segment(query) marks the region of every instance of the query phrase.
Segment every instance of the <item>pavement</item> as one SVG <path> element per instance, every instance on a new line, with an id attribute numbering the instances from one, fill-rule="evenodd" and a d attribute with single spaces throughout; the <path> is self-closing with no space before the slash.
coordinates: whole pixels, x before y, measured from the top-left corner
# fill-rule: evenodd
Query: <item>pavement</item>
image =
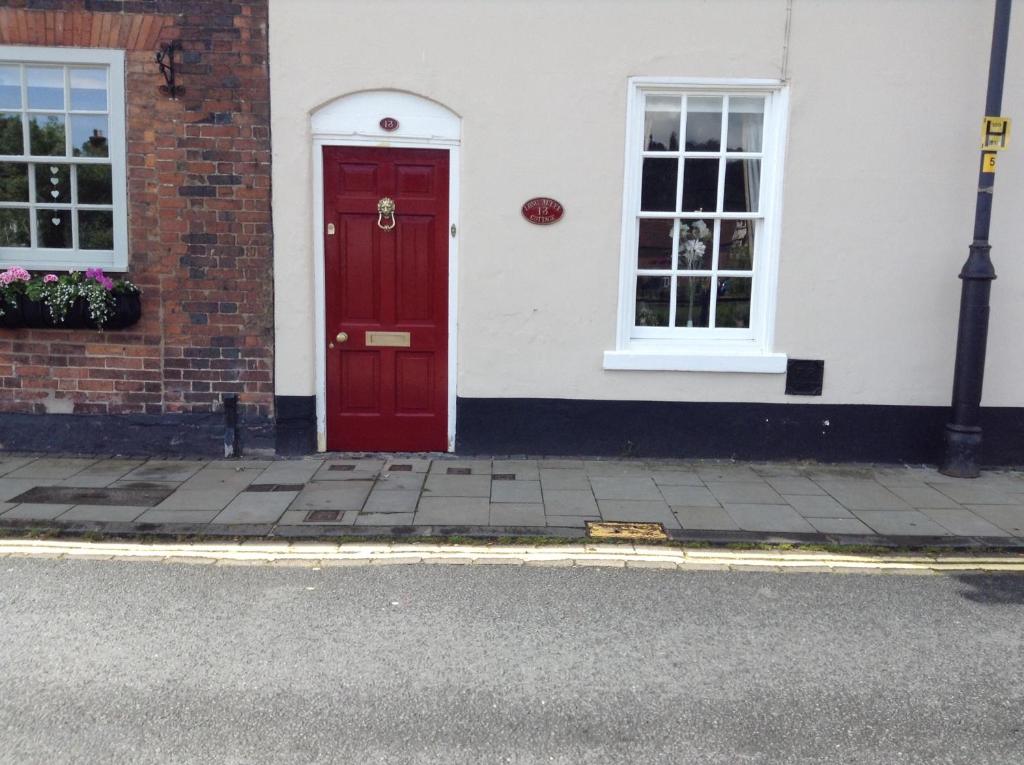
<path id="1" fill-rule="evenodd" d="M 140 762 L 145 763 L 628 763 L 1019 763 L 1024 741 L 1020 712 L 1024 674 L 1021 640 L 1024 578 L 1018 575 L 867 576 L 578 568 L 427 566 L 288 568 L 0 558 L 0 763 Z"/>
<path id="2" fill-rule="evenodd" d="M 294 460 L 245 460 L 137 459 L 0 454 L 0 528 L 11 530 L 48 529 L 128 535 L 182 535 L 283 537 L 547 536 L 571 539 L 585 537 L 588 520 L 661 523 L 671 539 L 728 542 L 863 544 L 895 547 L 1024 548 L 1024 471 L 987 471 L 978 479 L 951 479 L 926 466 L 540 458 L 461 458 L 448 455 L 324 455 Z"/>

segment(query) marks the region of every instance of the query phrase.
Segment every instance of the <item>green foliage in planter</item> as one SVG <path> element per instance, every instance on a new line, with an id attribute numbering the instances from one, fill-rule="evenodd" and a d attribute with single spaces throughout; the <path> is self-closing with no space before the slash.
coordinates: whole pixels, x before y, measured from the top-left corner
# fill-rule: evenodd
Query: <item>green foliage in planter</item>
<path id="1" fill-rule="evenodd" d="M 31 275 L 23 268 L 13 267 L 0 274 L 0 316 L 4 315 L 4 305 L 13 306 L 21 295 L 34 302 L 45 304 L 55 324 L 64 324 L 77 299 L 85 301 L 89 318 L 101 329 L 112 318 L 117 295 L 136 294 L 140 292 L 137 286 L 125 279 L 114 280 L 105 275 L 101 268 L 88 268 L 84 273 L 76 271 L 58 275 L 53 273 Z"/>

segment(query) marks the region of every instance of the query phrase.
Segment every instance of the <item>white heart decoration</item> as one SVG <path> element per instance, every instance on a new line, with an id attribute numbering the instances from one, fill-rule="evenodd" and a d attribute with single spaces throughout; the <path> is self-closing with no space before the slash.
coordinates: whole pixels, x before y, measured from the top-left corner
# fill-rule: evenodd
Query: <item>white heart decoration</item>
<path id="1" fill-rule="evenodd" d="M 60 224 L 61 220 L 60 218 L 54 217 L 55 218 L 51 218 L 51 223 L 55 226 Z"/>
<path id="2" fill-rule="evenodd" d="M 51 190 L 51 197 L 55 198 L 59 197 L 60 193 L 58 190 Z"/>
<path id="3" fill-rule="evenodd" d="M 58 172 L 59 168 L 56 166 L 50 166 L 50 170 L 52 174 L 56 174 Z"/>
<path id="4" fill-rule="evenodd" d="M 59 182 L 59 178 L 57 177 L 51 177 L 50 179 L 51 185 L 57 185 Z"/>

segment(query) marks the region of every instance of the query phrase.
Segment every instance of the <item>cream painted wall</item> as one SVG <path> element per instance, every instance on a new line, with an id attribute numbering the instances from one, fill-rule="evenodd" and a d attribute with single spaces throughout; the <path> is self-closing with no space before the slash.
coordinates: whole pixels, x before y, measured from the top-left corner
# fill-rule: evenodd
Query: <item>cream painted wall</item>
<path id="1" fill-rule="evenodd" d="M 270 21 L 278 395 L 312 395 L 314 391 L 312 176 L 309 116 L 317 107 L 349 92 L 378 88 L 404 89 L 437 100 L 463 116 L 459 272 L 458 395 L 612 399 L 943 404 L 949 399 L 960 266 L 970 242 L 974 179 L 992 13 L 990 0 L 794 0 L 787 60 L 786 0 L 550 0 L 540 3 L 523 0 L 270 0 Z M 601 354 L 615 345 L 627 77 L 634 75 L 789 78 L 791 95 L 775 349 L 793 357 L 826 359 L 825 393 L 819 400 L 783 396 L 784 376 L 724 373 L 604 371 Z M 1024 369 L 1013 335 L 1024 316 L 1024 266 L 1013 243 L 1024 241 L 1024 219 L 1013 212 L 1024 200 L 1024 143 L 1020 138 L 1001 161 L 992 238 L 997 271 L 985 404 L 1024 405 L 1018 381 Z M 551 195 L 566 204 L 566 219 L 543 229 L 523 222 L 518 209 L 526 198 Z M 1024 78 L 1008 76 L 1004 115 L 1024 115 Z M 1009 72 L 1020 71 L 1024 47 L 1024 17 L 1013 21 Z"/>

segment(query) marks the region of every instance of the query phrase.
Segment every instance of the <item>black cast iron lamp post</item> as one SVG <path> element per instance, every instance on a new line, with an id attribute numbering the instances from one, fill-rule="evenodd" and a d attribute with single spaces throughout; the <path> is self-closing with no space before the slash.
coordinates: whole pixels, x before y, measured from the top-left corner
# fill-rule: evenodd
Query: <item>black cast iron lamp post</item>
<path id="1" fill-rule="evenodd" d="M 982 438 L 980 411 L 988 327 L 991 284 L 996 276 L 990 257 L 989 234 L 997 155 L 1000 149 L 1005 148 L 1008 135 L 1008 122 L 1000 116 L 1012 0 L 996 0 L 994 26 L 992 41 L 976 205 L 974 234 L 968 257 L 959 275 L 962 285 L 952 401 L 951 419 L 945 428 L 945 455 L 939 471 L 946 475 L 968 478 L 980 475 L 978 462 Z"/>

